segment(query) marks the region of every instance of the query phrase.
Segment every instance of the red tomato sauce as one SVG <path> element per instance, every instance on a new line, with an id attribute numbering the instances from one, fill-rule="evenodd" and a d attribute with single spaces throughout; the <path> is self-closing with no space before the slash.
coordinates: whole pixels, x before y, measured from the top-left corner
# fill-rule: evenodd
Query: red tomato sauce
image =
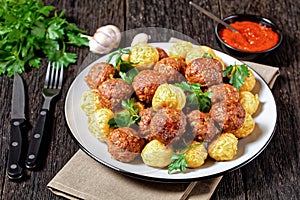
<path id="1" fill-rule="evenodd" d="M 279 39 L 279 35 L 270 28 L 268 28 L 261 24 L 253 22 L 247 21 L 244 21 L 240 22 L 235 22 L 231 24 L 230 25 L 235 28 L 238 32 L 234 32 L 227 28 L 222 30 L 221 29 L 220 35 L 223 41 L 232 47 L 233 47 L 240 50 L 251 52 L 257 52 L 266 50 L 271 48 L 274 47 L 277 43 Z"/>

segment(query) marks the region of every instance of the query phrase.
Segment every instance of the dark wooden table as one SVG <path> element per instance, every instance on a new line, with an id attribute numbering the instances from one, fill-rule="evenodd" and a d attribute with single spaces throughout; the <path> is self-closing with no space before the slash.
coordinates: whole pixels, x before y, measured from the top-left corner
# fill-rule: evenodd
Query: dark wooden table
<path id="1" fill-rule="evenodd" d="M 274 137 L 266 149 L 255 159 L 245 166 L 233 172 L 225 174 L 211 199 L 300 199 L 300 163 L 299 159 L 300 145 L 299 127 L 300 121 L 300 88 L 300 23 L 299 19 L 300 13 L 300 2 L 293 0 L 256 0 L 248 1 L 232 0 L 228 1 L 222 0 L 194 1 L 221 17 L 236 13 L 243 14 L 243 13 L 260 15 L 271 19 L 281 28 L 284 35 L 284 41 L 280 50 L 274 55 L 258 62 L 279 67 L 281 75 L 277 80 L 272 90 L 278 107 L 278 122 Z M 151 26 L 168 28 L 181 32 L 191 37 L 201 44 L 208 45 L 219 50 L 214 34 L 214 22 L 190 6 L 187 0 L 149 0 L 112 0 L 108 1 L 90 0 L 67 1 L 51 0 L 46 0 L 44 4 L 56 6 L 61 11 L 64 7 L 67 11 L 65 15 L 68 20 L 74 22 L 88 34 L 92 35 L 98 27 L 108 24 L 116 24 L 122 31 L 135 28 Z M 79 148 L 72 139 L 64 119 L 64 101 L 69 87 L 76 76 L 78 68 L 89 52 L 88 48 L 81 48 L 69 47 L 71 51 L 77 53 L 78 57 L 77 64 L 70 66 L 65 72 L 65 80 L 60 98 L 55 103 L 53 107 L 53 128 L 48 138 L 48 154 L 44 165 L 41 170 L 33 172 L 27 172 L 28 177 L 25 181 L 17 183 L 9 181 L 6 175 L 6 169 L 8 154 L 9 128 L 12 86 L 12 79 L 5 75 L 0 77 L 0 134 L 1 138 L 0 143 L 0 173 L 1 199 L 62 199 L 53 194 L 46 188 L 47 184 L 66 163 Z M 30 128 L 36 121 L 43 99 L 41 94 L 45 73 L 45 62 L 40 69 L 31 69 L 22 74 L 27 92 L 27 104 L 28 134 L 32 133 Z"/>

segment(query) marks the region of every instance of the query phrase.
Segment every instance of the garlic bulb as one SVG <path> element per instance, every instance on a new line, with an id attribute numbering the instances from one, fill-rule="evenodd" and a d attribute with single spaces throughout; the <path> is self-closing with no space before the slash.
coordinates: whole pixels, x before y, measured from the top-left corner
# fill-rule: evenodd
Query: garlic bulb
<path id="1" fill-rule="evenodd" d="M 121 34 L 119 28 L 113 25 L 107 25 L 99 28 L 97 30 L 93 36 L 89 38 L 89 43 L 90 51 L 96 53 L 103 54 L 108 53 L 114 48 L 118 47 L 121 39 Z"/>
<path id="2" fill-rule="evenodd" d="M 151 36 L 144 33 L 140 33 L 136 35 L 135 35 L 132 41 L 131 46 L 135 46 L 134 45 L 141 42 L 146 43 L 148 42 L 148 39 L 152 39 L 149 37 Z"/>

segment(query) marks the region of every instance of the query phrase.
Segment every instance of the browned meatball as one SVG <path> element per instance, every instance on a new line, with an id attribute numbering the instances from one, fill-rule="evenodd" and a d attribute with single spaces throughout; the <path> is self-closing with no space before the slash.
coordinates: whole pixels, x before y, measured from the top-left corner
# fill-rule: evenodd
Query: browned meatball
<path id="1" fill-rule="evenodd" d="M 120 128 L 114 129 L 108 137 L 107 143 L 108 147 L 108 151 L 112 156 L 113 158 L 122 162 L 130 162 L 136 158 L 141 152 L 143 147 L 144 147 L 145 143 L 144 139 L 143 139 L 139 137 L 137 132 L 133 129 L 128 127 L 124 127 Z"/>
<path id="2" fill-rule="evenodd" d="M 167 78 L 167 82 L 171 83 L 184 81 L 185 79 L 185 77 L 181 74 L 183 74 L 186 66 L 186 64 L 183 58 L 179 58 L 167 57 L 169 58 L 165 58 L 157 62 L 154 67 L 154 70 L 158 72 Z"/>
<path id="3" fill-rule="evenodd" d="M 199 58 L 192 60 L 187 66 L 185 72 L 185 76 L 188 82 L 191 83 L 198 83 L 202 86 L 208 86 L 221 83 L 223 81 L 222 72 L 222 65 L 218 60 L 209 58 Z"/>
<path id="4" fill-rule="evenodd" d="M 211 107 L 210 114 L 211 118 L 217 122 L 221 129 L 225 132 L 235 130 L 239 128 L 243 125 L 246 113 L 243 107 L 242 106 L 239 102 L 229 101 L 223 101 L 216 103 Z"/>
<path id="5" fill-rule="evenodd" d="M 130 98 L 133 92 L 132 86 L 123 80 L 119 79 L 109 79 L 100 85 L 98 89 L 99 93 L 99 99 L 101 106 L 115 111 L 121 108 L 121 102 L 122 100 Z"/>
<path id="6" fill-rule="evenodd" d="M 239 98 L 239 92 L 236 88 L 229 84 L 225 84 L 221 83 L 223 84 L 214 85 L 208 88 L 209 91 L 212 91 L 213 94 L 211 100 L 212 104 L 216 103 L 217 102 L 225 100 L 226 101 L 231 101 L 238 102 Z"/>
<path id="7" fill-rule="evenodd" d="M 176 142 L 182 137 L 185 132 L 186 124 L 186 117 L 182 111 L 180 110 L 165 107 L 158 110 L 151 120 L 150 125 L 151 133 L 153 137 L 166 145 L 172 142 Z"/>
<path id="8" fill-rule="evenodd" d="M 164 59 L 162 58 L 167 58 L 168 56 L 168 54 L 162 49 L 158 47 L 155 48 L 157 49 L 159 56 L 159 60 Z"/>
<path id="9" fill-rule="evenodd" d="M 105 81 L 113 77 L 115 73 L 115 70 L 113 66 L 105 62 L 101 62 L 99 63 L 95 63 L 97 64 L 93 65 L 89 71 L 89 72 L 85 78 L 85 80 L 88 86 L 92 89 L 96 89 Z"/>
<path id="10" fill-rule="evenodd" d="M 155 112 L 152 108 L 149 108 L 142 110 L 139 112 L 140 120 L 138 123 L 139 129 L 139 134 L 148 141 L 151 141 L 153 138 L 151 134 L 150 125 L 150 123 L 152 119 L 155 114 Z"/>
<path id="11" fill-rule="evenodd" d="M 209 115 L 198 110 L 194 110 L 187 115 L 188 121 L 192 130 L 191 130 L 195 136 L 195 140 L 201 142 L 210 142 L 219 132 L 215 125 L 213 120 L 212 119 Z"/>
<path id="12" fill-rule="evenodd" d="M 133 80 L 132 85 L 136 94 L 137 98 L 141 101 L 146 103 L 147 104 L 151 103 L 156 90 L 161 84 L 166 83 L 166 79 L 165 77 L 160 75 L 157 71 L 151 70 L 142 70 Z"/>

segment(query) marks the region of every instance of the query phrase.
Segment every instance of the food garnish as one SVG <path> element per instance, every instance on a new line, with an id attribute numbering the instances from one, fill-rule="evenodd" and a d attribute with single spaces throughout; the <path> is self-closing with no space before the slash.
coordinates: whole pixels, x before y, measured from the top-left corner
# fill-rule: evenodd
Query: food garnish
<path id="1" fill-rule="evenodd" d="M 226 67 L 226 68 L 223 72 L 223 77 L 228 77 L 230 78 L 229 83 L 233 85 L 233 86 L 239 90 L 240 90 L 241 86 L 243 85 L 245 81 L 245 77 L 249 77 L 250 75 L 249 70 L 247 65 L 245 64 L 240 65 L 234 64 L 235 65 L 230 65 Z"/>
<path id="2" fill-rule="evenodd" d="M 139 110 L 140 109 L 136 108 L 136 104 L 133 97 L 129 99 L 125 100 L 122 100 L 121 104 L 123 109 L 125 109 L 125 110 L 121 112 L 116 114 L 116 117 L 109 120 L 108 122 L 111 128 L 122 127 L 130 127 L 131 125 L 136 123 L 140 118 L 139 114 Z"/>
<path id="3" fill-rule="evenodd" d="M 187 96 L 187 100 L 188 104 L 193 105 L 198 105 L 200 111 L 205 112 L 205 113 L 209 112 L 211 105 L 211 99 L 212 93 L 211 91 L 205 92 L 202 91 L 199 83 L 191 84 L 188 83 L 184 81 L 180 82 L 182 83 L 175 83 L 174 85 L 184 90 L 185 91 L 193 93 L 188 95 Z"/>
<path id="4" fill-rule="evenodd" d="M 121 78 L 122 79 L 127 82 L 127 83 L 131 85 L 135 76 L 140 72 L 135 68 L 134 68 L 130 70 L 126 73 L 122 71 L 119 72 L 119 74 Z"/>
<path id="5" fill-rule="evenodd" d="M 168 167 L 168 174 L 170 174 L 174 171 L 178 171 L 179 170 L 181 172 L 185 171 L 188 166 L 187 158 L 186 157 L 188 152 L 194 148 L 196 146 L 202 145 L 204 143 L 191 143 L 184 151 L 177 153 L 173 153 L 173 154 L 170 159 L 173 160 Z M 186 145 L 185 141 L 184 142 Z"/>
<path id="6" fill-rule="evenodd" d="M 112 64 L 115 68 L 116 69 L 120 68 L 119 69 L 120 72 L 126 72 L 134 68 L 133 64 L 138 64 L 133 62 L 127 61 L 121 58 L 125 55 L 128 55 L 130 53 L 130 49 L 120 48 L 118 50 L 112 53 L 111 53 L 106 62 Z"/>
<path id="7" fill-rule="evenodd" d="M 125 49 L 119 48 L 119 49 L 112 53 L 111 53 L 106 62 L 111 64 L 115 67 L 116 67 L 122 62 L 122 58 L 121 58 L 123 54 L 128 54 L 130 53 L 130 49 Z M 114 61 L 113 59 L 114 57 Z"/>
<path id="8" fill-rule="evenodd" d="M 206 53 L 205 54 L 204 52 L 203 57 L 207 58 L 211 58 L 212 59 L 213 58 L 212 54 Z"/>
<path id="9" fill-rule="evenodd" d="M 72 63 L 75 63 L 77 58 L 76 54 L 68 52 L 66 50 L 67 45 L 84 46 L 88 46 L 88 39 L 80 36 L 84 31 L 80 29 L 73 23 L 69 23 L 63 16 L 66 11 L 64 10 L 59 14 L 55 11 L 55 7 L 51 6 L 44 6 L 41 0 L 12 0 L 8 1 L 3 1 L 0 6 L 0 30 L 0 75 L 7 73 L 9 77 L 15 73 L 13 72 L 22 73 L 25 69 L 27 64 L 29 67 L 40 68 L 41 59 L 45 57 L 50 61 L 57 64 L 57 66 L 67 66 Z M 54 12 L 52 17 L 52 12 Z"/>
<path id="10" fill-rule="evenodd" d="M 179 154 L 181 153 L 175 153 L 171 156 L 171 160 L 173 160 L 173 161 L 168 167 L 168 174 L 170 174 L 174 171 L 179 170 L 181 172 L 185 171 L 188 165 L 186 159 L 186 155 L 185 153 Z"/>

